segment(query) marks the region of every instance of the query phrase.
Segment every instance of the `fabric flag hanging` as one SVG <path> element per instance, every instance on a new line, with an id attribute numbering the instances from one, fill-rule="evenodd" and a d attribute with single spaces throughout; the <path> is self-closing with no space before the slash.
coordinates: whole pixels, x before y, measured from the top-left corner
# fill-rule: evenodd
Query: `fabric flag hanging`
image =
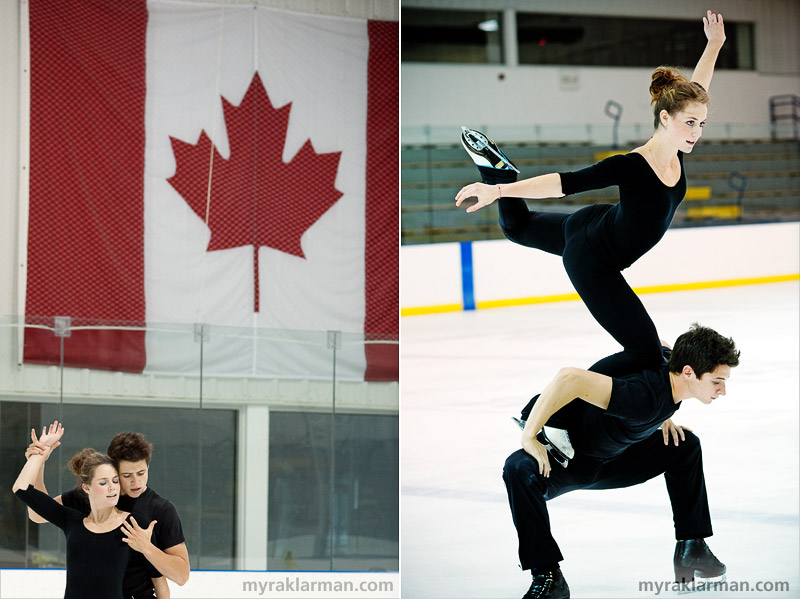
<path id="1" fill-rule="evenodd" d="M 398 24 L 295 13 L 262 7 L 203 4 L 159 0 L 120 3 L 30 0 L 31 86 L 31 166 L 26 320 L 51 326 L 55 316 L 70 316 L 74 329 L 65 344 L 64 365 L 138 372 L 197 372 L 198 344 L 190 335 L 162 332 L 175 325 L 209 324 L 203 364 L 205 373 L 312 378 L 331 376 L 331 348 L 323 342 L 327 331 L 343 332 L 337 356 L 337 377 L 359 380 L 397 380 L 397 345 L 362 342 L 398 339 Z M 26 330 L 25 362 L 59 363 L 60 342 L 49 330 Z M 123 330 L 79 330 L 82 325 L 123 325 Z"/>

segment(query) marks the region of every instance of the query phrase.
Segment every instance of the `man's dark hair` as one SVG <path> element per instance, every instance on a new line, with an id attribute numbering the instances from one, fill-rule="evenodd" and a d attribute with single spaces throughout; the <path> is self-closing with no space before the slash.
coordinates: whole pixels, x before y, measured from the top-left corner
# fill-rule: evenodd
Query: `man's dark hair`
<path id="1" fill-rule="evenodd" d="M 123 432 L 116 435 L 112 440 L 108 448 L 108 454 L 118 465 L 120 461 L 137 462 L 144 459 L 148 465 L 152 455 L 153 444 L 147 441 L 145 437 L 142 433 L 132 432 Z"/>
<path id="2" fill-rule="evenodd" d="M 669 359 L 668 367 L 670 372 L 679 373 L 688 364 L 699 379 L 703 374 L 714 371 L 719 365 L 737 366 L 739 362 L 740 351 L 736 349 L 734 341 L 730 338 L 726 338 L 710 328 L 704 327 L 695 322 L 690 329 L 678 337 Z"/>

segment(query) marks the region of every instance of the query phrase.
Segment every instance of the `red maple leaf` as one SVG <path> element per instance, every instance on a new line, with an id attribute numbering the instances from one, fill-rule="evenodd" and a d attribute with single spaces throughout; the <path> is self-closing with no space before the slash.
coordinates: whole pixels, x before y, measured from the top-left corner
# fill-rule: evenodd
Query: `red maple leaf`
<path id="1" fill-rule="evenodd" d="M 195 146 L 170 136 L 177 165 L 175 175 L 167 180 L 205 223 L 208 208 L 208 223 L 211 233 L 208 251 L 252 245 L 254 253 L 255 312 L 259 311 L 258 249 L 262 246 L 270 247 L 304 259 L 300 238 L 343 194 L 334 187 L 341 152 L 317 154 L 308 139 L 288 164 L 282 160 L 291 103 L 277 109 L 272 104 L 257 72 L 238 108 L 222 97 L 225 121 L 229 138 L 230 158 L 226 160 L 214 149 L 209 202 L 209 172 L 213 145 L 204 130 Z"/>

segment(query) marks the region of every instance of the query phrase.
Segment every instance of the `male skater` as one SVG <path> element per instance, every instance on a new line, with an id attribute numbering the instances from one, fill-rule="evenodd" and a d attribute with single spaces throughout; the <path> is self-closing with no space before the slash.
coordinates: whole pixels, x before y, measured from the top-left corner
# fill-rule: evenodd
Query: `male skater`
<path id="1" fill-rule="evenodd" d="M 532 585 L 522 599 L 568 599 L 570 590 L 558 566 L 563 556 L 551 533 L 546 501 L 575 489 L 604 489 L 628 487 L 664 474 L 672 507 L 677 541 L 674 557 L 676 582 L 691 582 L 695 576 L 710 579 L 723 576 L 726 568 L 711 552 L 703 539 L 712 535 L 699 439 L 689 431 L 675 426 L 669 419 L 684 399 L 696 398 L 706 405 L 725 393 L 725 385 L 731 371 L 739 362 L 739 353 L 733 341 L 708 328 L 696 324 L 676 340 L 674 350 L 663 349 L 669 362 L 658 369 L 615 378 L 576 368 L 563 368 L 523 412 L 523 418 L 527 417 L 522 436 L 522 448 L 508 457 L 503 472 L 513 519 L 519 537 L 519 554 L 522 568 L 532 572 Z M 566 467 L 556 465 L 551 469 L 547 450 L 535 436 L 557 411 L 558 416 L 549 423 L 566 429 L 575 451 Z M 668 444 L 670 434 L 675 445 Z"/>
<path id="2" fill-rule="evenodd" d="M 146 529 L 140 528 L 135 522 L 122 524 L 129 546 L 139 553 L 161 573 L 179 585 L 185 584 L 189 577 L 190 570 L 188 553 L 180 519 L 174 505 L 147 486 L 149 467 L 153 447 L 140 432 L 124 432 L 116 435 L 110 443 L 107 453 L 117 465 L 120 478 L 121 494 L 117 506 L 120 510 L 131 512 L 136 511 L 146 516 L 153 523 Z M 126 598 L 141 599 L 152 599 L 155 595 L 152 581 L 146 564 L 134 553 L 126 571 L 123 587 Z M 79 489 L 71 489 L 54 498 L 57 502 L 88 514 L 89 510 L 88 497 Z M 31 431 L 33 442 L 26 453 L 26 457 L 38 453 L 44 454 L 46 459 L 54 447 L 47 448 L 38 443 L 35 431 Z M 47 494 L 43 479 L 43 465 L 35 487 Z M 29 508 L 29 518 L 39 524 L 47 521 Z"/>

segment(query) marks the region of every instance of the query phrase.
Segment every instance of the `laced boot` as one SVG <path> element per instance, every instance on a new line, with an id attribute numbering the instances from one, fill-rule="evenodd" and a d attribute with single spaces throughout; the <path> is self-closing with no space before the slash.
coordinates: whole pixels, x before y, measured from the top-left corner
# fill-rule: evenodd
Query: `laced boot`
<path id="1" fill-rule="evenodd" d="M 559 567 L 554 569 L 546 571 L 538 571 L 533 573 L 533 579 L 530 587 L 522 599 L 569 599 L 570 595 L 569 588 Z"/>

